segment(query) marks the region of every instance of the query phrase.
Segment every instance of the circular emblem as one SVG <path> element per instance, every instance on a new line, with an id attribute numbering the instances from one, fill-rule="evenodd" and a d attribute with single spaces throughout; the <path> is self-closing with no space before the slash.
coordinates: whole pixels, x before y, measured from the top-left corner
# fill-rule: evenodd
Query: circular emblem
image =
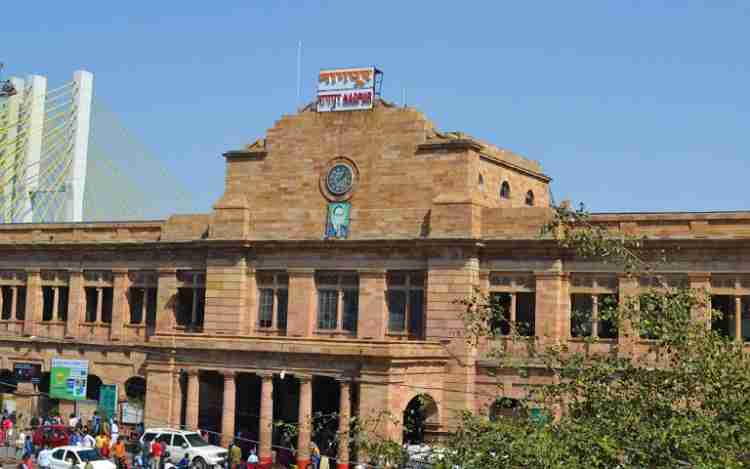
<path id="1" fill-rule="evenodd" d="M 344 194 L 351 190 L 353 183 L 353 171 L 347 164 L 339 163 L 333 166 L 329 171 L 326 178 L 326 188 L 334 195 L 339 196 Z"/>

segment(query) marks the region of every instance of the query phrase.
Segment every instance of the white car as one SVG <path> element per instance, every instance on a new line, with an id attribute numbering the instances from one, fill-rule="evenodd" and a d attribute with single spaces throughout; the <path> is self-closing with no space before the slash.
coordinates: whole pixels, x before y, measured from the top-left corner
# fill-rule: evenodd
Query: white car
<path id="1" fill-rule="evenodd" d="M 50 462 L 50 469 L 83 469 L 85 464 L 90 461 L 95 469 L 116 469 L 116 465 L 112 462 L 100 456 L 95 449 L 76 446 L 63 446 L 51 449 Z"/>
<path id="2" fill-rule="evenodd" d="M 164 442 L 166 446 L 166 450 L 169 454 L 168 461 L 177 464 L 186 454 L 192 467 L 196 469 L 207 469 L 212 466 L 223 466 L 228 456 L 228 451 L 224 448 L 209 444 L 197 432 L 180 430 L 171 428 L 157 428 L 155 429 L 147 429 L 140 438 L 141 445 L 149 444 L 153 441 Z"/>

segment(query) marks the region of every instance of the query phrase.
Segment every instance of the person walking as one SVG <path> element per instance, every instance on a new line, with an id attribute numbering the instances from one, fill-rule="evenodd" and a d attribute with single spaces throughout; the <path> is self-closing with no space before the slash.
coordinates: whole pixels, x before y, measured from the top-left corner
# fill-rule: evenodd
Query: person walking
<path id="1" fill-rule="evenodd" d="M 39 453 L 37 457 L 37 463 L 40 469 L 50 469 L 51 461 L 51 455 L 52 451 L 50 448 L 49 443 L 45 443 L 44 448 Z"/>
<path id="2" fill-rule="evenodd" d="M 259 464 L 259 459 L 256 453 L 256 451 L 255 447 L 251 448 L 251 449 L 247 459 L 247 465 L 248 469 L 257 469 L 257 465 Z"/>
<path id="3" fill-rule="evenodd" d="M 146 468 L 146 469 L 150 468 L 150 444 L 144 441 L 140 448 L 141 462 L 142 468 Z"/>
<path id="4" fill-rule="evenodd" d="M 230 445 L 229 453 L 230 465 L 230 469 L 239 469 L 242 457 L 242 451 L 240 447 L 233 441 Z"/>
<path id="5" fill-rule="evenodd" d="M 116 444 L 119 438 L 119 427 L 116 420 L 112 419 L 110 421 L 110 437 L 113 444 Z"/>
<path id="6" fill-rule="evenodd" d="M 113 447 L 113 451 L 116 465 L 117 465 L 118 469 L 122 469 L 126 468 L 126 451 L 124 443 L 121 439 L 120 441 L 115 442 Z"/>
<path id="7" fill-rule="evenodd" d="M 94 411 L 92 419 L 92 425 L 93 433 L 95 434 L 99 434 L 101 430 L 101 418 L 98 413 L 98 411 Z"/>
<path id="8" fill-rule="evenodd" d="M 33 455 L 34 453 L 34 447 L 31 436 L 26 434 L 23 448 L 24 454 Z M 18 433 L 21 434 L 22 432 Z"/>
<path id="9" fill-rule="evenodd" d="M 151 469 L 159 469 L 161 464 L 162 450 L 160 443 L 155 440 L 151 442 L 150 460 L 151 464 Z"/>

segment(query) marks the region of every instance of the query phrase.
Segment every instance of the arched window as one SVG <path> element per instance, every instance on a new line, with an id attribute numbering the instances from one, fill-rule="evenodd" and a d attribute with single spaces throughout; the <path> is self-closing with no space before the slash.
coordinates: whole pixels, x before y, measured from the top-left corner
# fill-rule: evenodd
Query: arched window
<path id="1" fill-rule="evenodd" d="M 500 188 L 500 197 L 504 199 L 509 199 L 511 194 L 511 191 L 509 183 L 507 181 L 503 181 Z"/>
<path id="2" fill-rule="evenodd" d="M 525 204 L 528 206 L 534 206 L 534 195 L 532 191 L 530 190 L 526 193 Z"/>
<path id="3" fill-rule="evenodd" d="M 484 179 L 481 173 L 478 176 L 478 186 L 480 191 L 484 191 Z"/>

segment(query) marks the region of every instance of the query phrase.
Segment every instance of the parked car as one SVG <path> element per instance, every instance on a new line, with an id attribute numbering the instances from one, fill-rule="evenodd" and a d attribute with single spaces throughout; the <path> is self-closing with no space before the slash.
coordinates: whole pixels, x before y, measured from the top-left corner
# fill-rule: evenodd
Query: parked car
<path id="1" fill-rule="evenodd" d="M 199 433 L 192 431 L 186 431 L 169 428 L 146 429 L 140 439 L 141 444 L 149 444 L 153 441 L 164 442 L 166 446 L 166 450 L 169 454 L 168 460 L 176 464 L 182 459 L 183 455 L 187 455 L 189 461 L 191 466 L 196 469 L 207 469 L 213 466 L 223 466 L 227 459 L 228 451 L 224 448 L 210 444 L 203 439 Z"/>
<path id="2" fill-rule="evenodd" d="M 71 430 L 67 427 L 63 425 L 48 425 L 46 426 L 41 426 L 36 428 L 32 436 L 32 443 L 38 448 L 43 448 L 46 443 L 52 448 L 68 445 L 70 442 Z"/>
<path id="3" fill-rule="evenodd" d="M 116 469 L 116 465 L 109 460 L 104 458 L 94 449 L 75 446 L 63 446 L 53 450 L 50 459 L 50 469 L 83 469 L 86 462 L 90 462 L 95 469 Z"/>

